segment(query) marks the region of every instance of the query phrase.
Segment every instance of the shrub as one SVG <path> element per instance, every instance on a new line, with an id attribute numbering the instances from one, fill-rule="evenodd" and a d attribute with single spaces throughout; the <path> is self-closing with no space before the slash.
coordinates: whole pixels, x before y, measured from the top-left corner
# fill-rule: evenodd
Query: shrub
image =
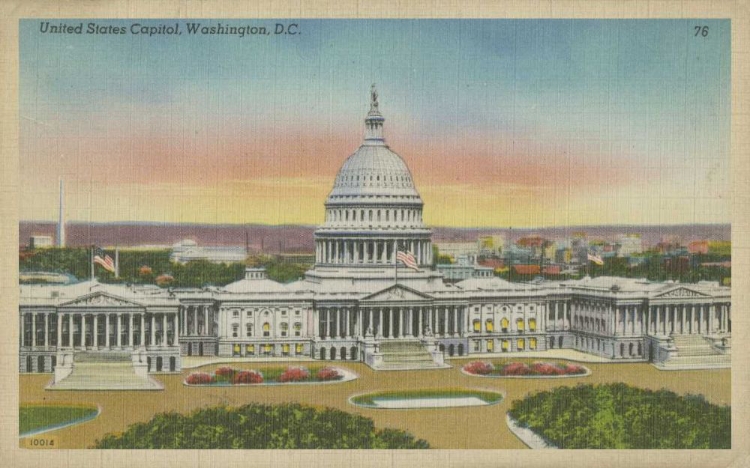
<path id="1" fill-rule="evenodd" d="M 212 383 L 212 376 L 206 373 L 197 372 L 199 373 L 191 373 L 186 379 L 186 383 L 190 385 L 195 385 L 208 384 Z"/>
<path id="2" fill-rule="evenodd" d="M 237 371 L 237 370 L 230 367 L 224 366 L 225 367 L 220 367 L 214 371 L 214 380 L 217 382 L 232 382 L 233 378 Z"/>
<path id="3" fill-rule="evenodd" d="M 487 375 L 491 373 L 494 369 L 494 367 L 491 363 L 482 361 L 475 361 L 467 364 L 463 367 L 463 370 L 468 373 L 478 375 Z"/>
<path id="4" fill-rule="evenodd" d="M 579 374 L 583 374 L 587 371 L 581 366 L 571 364 L 567 364 L 564 369 L 566 374 L 573 375 Z"/>
<path id="5" fill-rule="evenodd" d="M 546 362 L 536 362 L 532 364 L 531 369 L 532 373 L 546 376 L 563 375 L 565 374 L 565 369 L 561 368 L 554 364 Z"/>
<path id="6" fill-rule="evenodd" d="M 266 405 L 254 403 L 232 408 L 223 406 L 203 408 L 190 414 L 164 413 L 155 415 L 150 422 L 132 424 L 121 434 L 108 434 L 94 444 L 96 448 L 123 449 L 157 448 L 168 449 L 392 449 L 398 448 L 407 449 L 429 448 L 429 444 L 423 440 L 415 438 L 407 432 L 395 429 L 377 429 L 370 418 L 330 408 L 319 408 L 293 403 Z"/>
<path id="7" fill-rule="evenodd" d="M 296 382 L 308 380 L 310 376 L 310 373 L 308 369 L 304 367 L 300 366 L 298 367 L 289 367 L 279 376 L 278 381 L 281 382 Z"/>
<path id="8" fill-rule="evenodd" d="M 242 370 L 233 375 L 232 384 L 259 384 L 264 382 L 263 376 L 260 372 L 253 370 Z"/>
<path id="9" fill-rule="evenodd" d="M 504 366 L 502 371 L 503 375 L 509 375 L 513 376 L 518 375 L 528 375 L 532 372 L 528 365 L 524 363 L 517 362 L 513 362 Z"/>
<path id="10" fill-rule="evenodd" d="M 343 376 L 339 373 L 337 369 L 330 367 L 323 367 L 318 371 L 316 375 L 316 379 L 320 381 L 328 381 L 341 379 Z"/>

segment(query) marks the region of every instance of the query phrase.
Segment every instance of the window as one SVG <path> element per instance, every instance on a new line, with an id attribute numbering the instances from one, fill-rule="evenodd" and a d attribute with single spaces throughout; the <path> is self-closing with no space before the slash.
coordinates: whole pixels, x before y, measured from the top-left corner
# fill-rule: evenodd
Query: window
<path id="1" fill-rule="evenodd" d="M 238 318 L 240 315 L 239 311 L 238 310 L 234 310 L 233 312 L 233 316 L 234 318 Z"/>
<path id="2" fill-rule="evenodd" d="M 284 322 L 285 323 L 281 323 L 280 327 L 281 331 L 281 336 L 287 336 L 288 332 L 288 323 Z"/>
<path id="3" fill-rule="evenodd" d="M 531 350 L 535 350 L 537 347 L 537 339 L 535 338 L 530 338 L 529 341 L 529 349 Z"/>
<path id="4" fill-rule="evenodd" d="M 488 340 L 487 343 L 487 352 L 493 352 L 494 350 L 494 340 Z"/>
<path id="5" fill-rule="evenodd" d="M 270 336 L 270 324 L 267 322 L 266 321 L 263 325 L 263 336 L 266 337 Z"/>
<path id="6" fill-rule="evenodd" d="M 296 322 L 294 325 L 295 336 L 300 336 L 301 334 L 301 330 L 302 326 L 301 322 Z"/>
<path id="7" fill-rule="evenodd" d="M 476 319 L 474 320 L 473 321 L 473 330 L 475 333 L 479 333 L 481 330 L 481 324 L 480 320 Z"/>
<path id="8" fill-rule="evenodd" d="M 507 333 L 508 331 L 509 325 L 509 321 L 508 319 L 504 317 L 501 321 L 501 328 L 502 332 Z"/>
<path id="9" fill-rule="evenodd" d="M 250 345 L 246 345 L 246 355 L 251 355 L 255 354 L 255 345 L 253 344 L 248 344 Z"/>
<path id="10" fill-rule="evenodd" d="M 503 353 L 504 352 L 508 352 L 510 347 L 510 340 L 502 340 L 501 345 Z"/>
<path id="11" fill-rule="evenodd" d="M 233 355 L 235 356 L 239 356 L 241 351 L 241 348 L 239 344 L 234 344 L 233 349 Z"/>
<path id="12" fill-rule="evenodd" d="M 481 342 L 477 340 L 475 341 L 473 341 L 474 348 L 474 352 L 479 352 L 481 347 Z"/>
<path id="13" fill-rule="evenodd" d="M 529 331 L 534 332 L 536 331 L 536 322 L 535 318 L 531 318 L 530 320 L 529 318 Z"/>
<path id="14" fill-rule="evenodd" d="M 523 339 L 518 339 L 517 342 L 517 347 L 519 351 L 524 350 L 525 348 L 525 340 Z"/>
<path id="15" fill-rule="evenodd" d="M 282 310 L 282 316 L 286 316 L 287 315 L 287 311 L 286 310 Z"/>
<path id="16" fill-rule="evenodd" d="M 520 318 L 518 319 L 517 320 L 517 330 L 520 331 L 524 331 L 524 320 Z"/>
<path id="17" fill-rule="evenodd" d="M 247 311 L 246 313 L 246 317 L 251 318 L 252 316 L 252 311 Z"/>
<path id="18" fill-rule="evenodd" d="M 296 316 L 300 316 L 301 315 L 301 311 L 300 310 L 296 310 L 295 313 Z"/>
<path id="19" fill-rule="evenodd" d="M 248 324 L 250 323 L 246 324 L 246 335 L 247 337 L 251 337 L 252 335 L 252 328 L 253 328 L 252 324 Z"/>
<path id="20" fill-rule="evenodd" d="M 296 354 L 302 354 L 303 350 L 303 344 L 301 343 L 297 343 L 296 346 L 295 350 Z"/>
<path id="21" fill-rule="evenodd" d="M 266 344 L 264 345 L 263 346 L 263 353 L 266 354 L 271 354 L 273 348 L 271 344 Z"/>
<path id="22" fill-rule="evenodd" d="M 232 328 L 232 337 L 238 337 L 238 332 L 239 326 L 237 325 L 233 325 Z"/>
<path id="23" fill-rule="evenodd" d="M 486 319 L 485 327 L 487 332 L 493 332 L 494 330 L 494 324 L 493 320 L 489 319 L 487 321 Z"/>
<path id="24" fill-rule="evenodd" d="M 290 345 L 286 343 L 282 345 L 282 352 L 284 355 L 288 355 L 290 351 Z"/>

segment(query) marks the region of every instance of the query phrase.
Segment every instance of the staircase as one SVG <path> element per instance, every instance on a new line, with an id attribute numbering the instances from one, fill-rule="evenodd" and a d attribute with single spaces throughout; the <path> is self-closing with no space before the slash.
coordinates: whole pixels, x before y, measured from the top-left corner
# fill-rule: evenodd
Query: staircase
<path id="1" fill-rule="evenodd" d="M 419 340 L 388 340 L 380 343 L 380 352 L 382 355 L 382 363 L 376 370 L 405 370 L 428 369 L 439 369 L 445 367 L 434 362 L 429 352 L 424 348 Z"/>
<path id="2" fill-rule="evenodd" d="M 712 347 L 710 343 L 702 335 L 673 335 L 672 337 L 674 344 L 677 349 L 677 355 L 657 366 L 666 369 L 694 369 L 717 368 L 727 368 L 731 367 L 731 355 L 722 353 Z"/>
<path id="3" fill-rule="evenodd" d="M 73 369 L 69 376 L 47 387 L 51 390 L 163 390 L 161 385 L 150 377 L 143 377 L 136 375 L 130 353 L 115 353 L 81 352 L 75 354 Z"/>

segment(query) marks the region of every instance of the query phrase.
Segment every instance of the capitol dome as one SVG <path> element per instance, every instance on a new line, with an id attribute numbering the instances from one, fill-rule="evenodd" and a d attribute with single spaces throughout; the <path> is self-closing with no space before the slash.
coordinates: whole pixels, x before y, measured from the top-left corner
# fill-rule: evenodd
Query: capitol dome
<path id="1" fill-rule="evenodd" d="M 378 96 L 373 84 L 370 109 L 365 120 L 365 136 L 361 145 L 343 164 L 336 177 L 333 187 L 325 203 L 326 212 L 325 221 L 316 231 L 316 265 L 345 265 L 355 267 L 369 267 L 395 264 L 397 251 L 411 251 L 419 265 L 431 265 L 431 231 L 424 225 L 422 217 L 423 202 L 415 186 L 411 173 L 403 159 L 386 145 L 383 135 L 384 119 L 379 110 Z"/>

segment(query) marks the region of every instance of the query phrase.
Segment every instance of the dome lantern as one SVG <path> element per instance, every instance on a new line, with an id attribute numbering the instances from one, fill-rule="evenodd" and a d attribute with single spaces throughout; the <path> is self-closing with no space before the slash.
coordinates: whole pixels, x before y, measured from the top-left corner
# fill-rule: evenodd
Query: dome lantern
<path id="1" fill-rule="evenodd" d="M 374 82 L 371 87 L 371 106 L 365 121 L 365 145 L 384 145 L 383 128 L 384 119 L 379 111 L 378 95 Z"/>

